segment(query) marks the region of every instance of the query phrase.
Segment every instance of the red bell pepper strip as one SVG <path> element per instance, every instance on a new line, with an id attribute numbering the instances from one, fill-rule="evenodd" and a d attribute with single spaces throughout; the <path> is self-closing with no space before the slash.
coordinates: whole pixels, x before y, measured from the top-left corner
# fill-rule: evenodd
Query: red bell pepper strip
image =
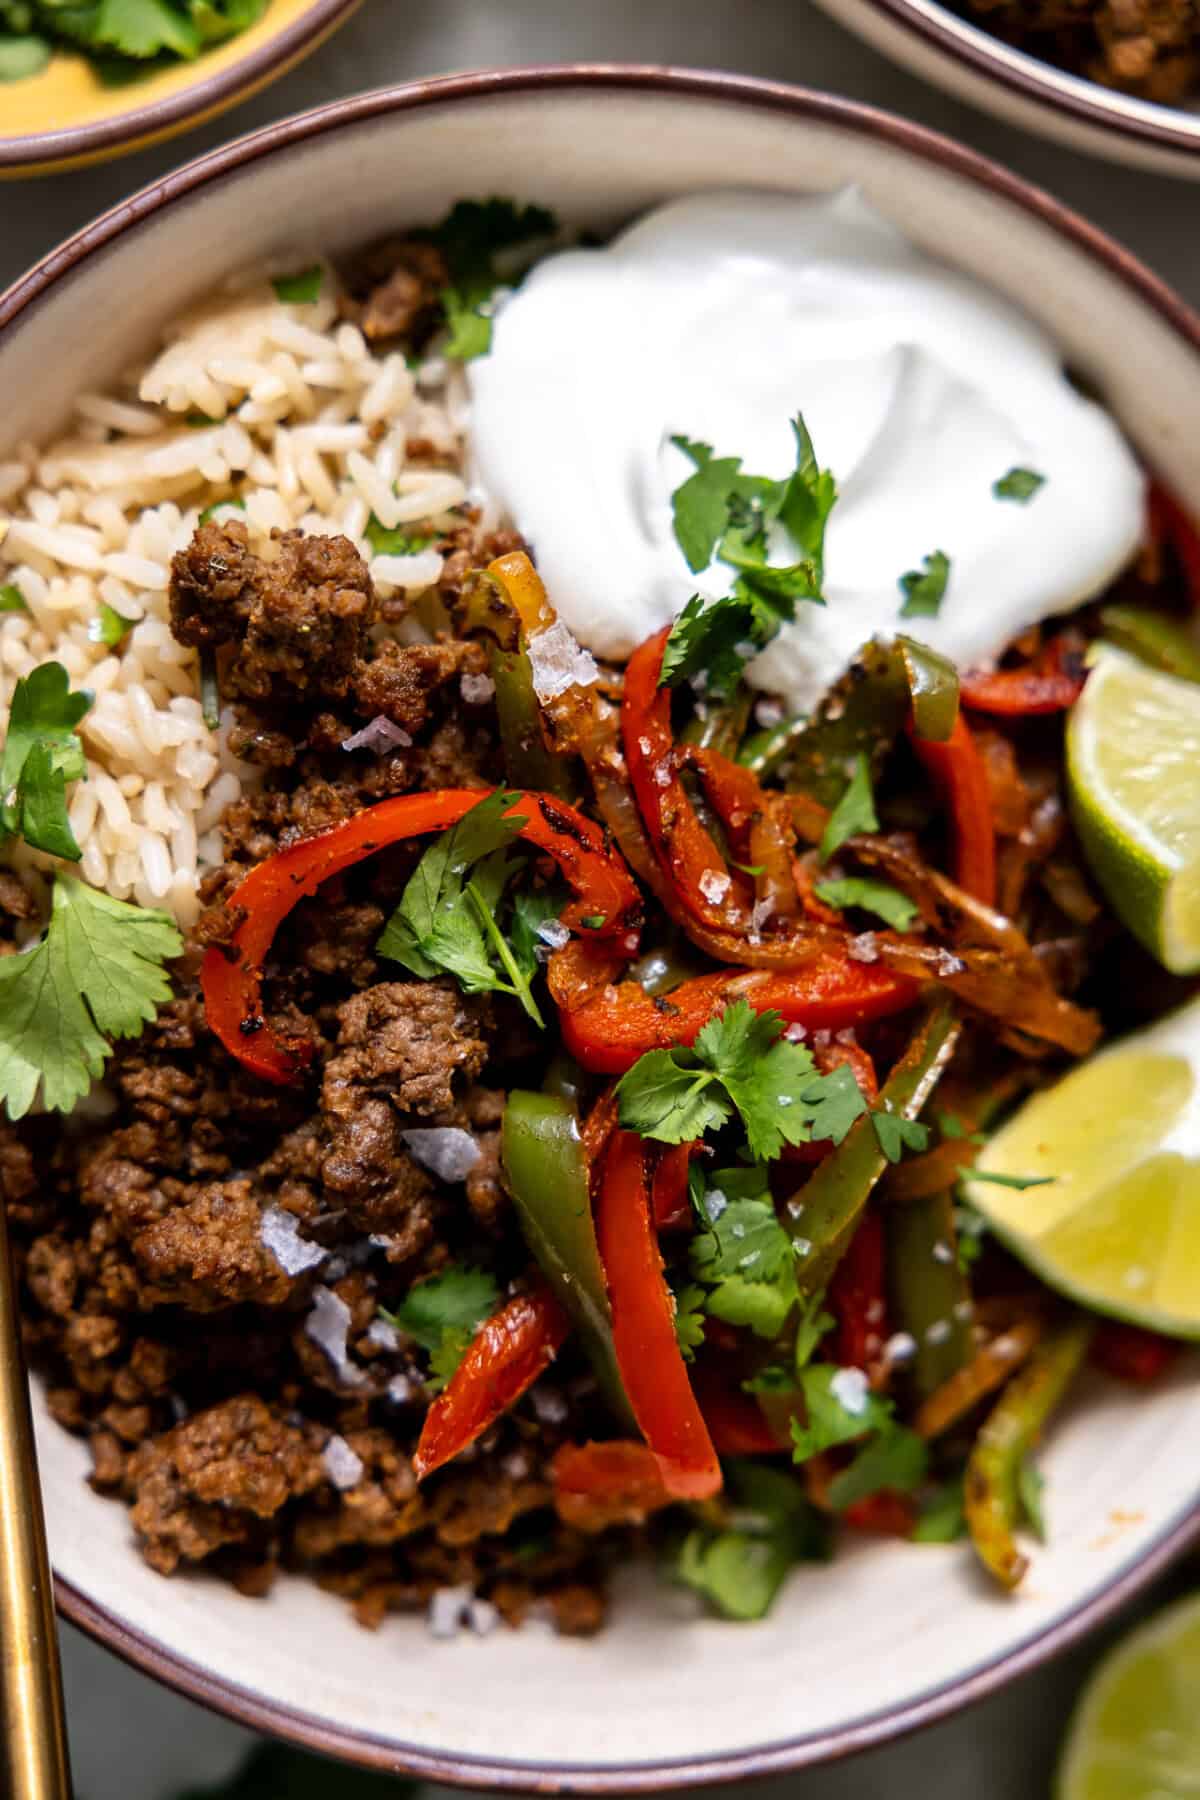
<path id="1" fill-rule="evenodd" d="M 664 1484 L 657 1457 L 646 1443 L 620 1439 L 579 1445 L 567 1444 L 557 1453 L 551 1466 L 556 1511 L 565 1524 L 587 1532 L 599 1532 L 615 1524 L 638 1523 L 649 1513 L 671 1503 L 673 1497 Z"/>
<path id="2" fill-rule="evenodd" d="M 961 712 L 949 739 L 945 743 L 919 738 L 910 730 L 910 737 L 917 756 L 937 786 L 942 790 L 952 816 L 955 842 L 955 878 L 959 886 L 989 907 L 996 906 L 996 857 L 995 834 L 986 767 Z"/>
<path id="3" fill-rule="evenodd" d="M 964 674 L 960 681 L 960 697 L 963 704 L 973 710 L 1004 717 L 1033 717 L 1067 711 L 1080 697 L 1086 681 L 1086 672 L 1079 653 L 1059 639 L 1052 639 L 1032 662 L 1022 668 Z"/>
<path id="4" fill-rule="evenodd" d="M 698 1359 L 692 1378 L 694 1390 L 715 1448 L 720 1455 L 775 1454 L 790 1447 L 782 1443 L 755 1398 L 742 1389 L 730 1359 L 712 1355 L 706 1349 Z"/>
<path id="5" fill-rule="evenodd" d="M 608 1151 L 597 1216 L 597 1233 L 613 1317 L 613 1333 L 619 1368 L 637 1422 L 656 1458 L 665 1488 L 676 1499 L 704 1499 L 721 1490 L 721 1468 L 691 1388 L 675 1332 L 673 1302 L 653 1228 L 645 1146 L 638 1135 L 622 1130 L 615 1133 Z"/>
<path id="6" fill-rule="evenodd" d="M 313 894 L 324 881 L 389 845 L 453 826 L 486 796 L 486 790 L 448 789 L 397 797 L 366 808 L 346 822 L 280 852 L 255 868 L 229 898 L 228 907 L 245 914 L 229 943 L 209 949 L 200 973 L 209 1026 L 232 1054 L 256 1075 L 280 1085 L 293 1080 L 313 1054 L 308 1040 L 283 1041 L 268 1025 L 261 1010 L 261 971 L 277 929 L 299 901 Z M 562 922 L 576 929 L 587 918 L 589 936 L 607 941 L 624 958 L 636 954 L 640 893 L 622 862 L 608 851 L 601 829 L 574 808 L 551 796 L 534 793 L 517 796 L 507 816 L 522 818 L 521 836 L 554 859 L 577 896 L 564 910 Z"/>
<path id="7" fill-rule="evenodd" d="M 916 1505 L 906 1496 L 890 1490 L 882 1490 L 854 1503 L 840 1515 L 846 1523 L 856 1529 L 906 1539 L 911 1538 L 917 1515 Z"/>
<path id="8" fill-rule="evenodd" d="M 664 1148 L 654 1169 L 651 1186 L 651 1205 L 655 1231 L 680 1230 L 691 1223 L 692 1211 L 688 1189 L 688 1172 L 692 1156 L 700 1147 L 699 1143 L 685 1143 L 680 1145 Z"/>
<path id="9" fill-rule="evenodd" d="M 560 1023 L 564 1045 L 582 1066 L 592 1072 L 622 1074 L 648 1050 L 691 1044 L 705 1024 L 735 1000 L 744 998 L 756 1012 L 777 1011 L 787 1022 L 803 1024 L 811 1030 L 840 1030 L 899 1012 L 913 1003 L 919 988 L 910 978 L 889 971 L 882 963 L 865 963 L 822 949 L 791 971 L 728 970 L 687 981 L 665 997 L 651 997 L 638 983 L 624 982 L 578 1008 L 561 1012 Z"/>
<path id="10" fill-rule="evenodd" d="M 836 1320 L 836 1332 L 831 1357 L 840 1366 L 868 1369 L 879 1360 L 887 1333 L 885 1290 L 885 1245 L 882 1218 L 869 1208 L 864 1214 L 845 1253 L 832 1274 L 825 1297 Z"/>
<path id="11" fill-rule="evenodd" d="M 480 1328 L 444 1391 L 435 1398 L 427 1414 L 412 1463 L 419 1481 L 463 1451 L 511 1407 L 551 1363 L 570 1330 L 569 1318 L 547 1285 L 539 1281 L 526 1292 L 516 1295 Z"/>
<path id="12" fill-rule="evenodd" d="M 1200 527 L 1174 495 L 1157 480 L 1152 480 L 1148 497 L 1148 521 L 1150 536 L 1157 542 L 1168 541 L 1176 554 L 1193 605 L 1200 609 Z"/>
<path id="13" fill-rule="evenodd" d="M 1113 1321 L 1105 1321 L 1099 1325 L 1090 1345 L 1090 1361 L 1117 1379 L 1139 1385 L 1149 1385 L 1159 1378 L 1176 1359 L 1180 1351 L 1179 1343 L 1146 1329 Z"/>
<path id="14" fill-rule="evenodd" d="M 665 646 L 671 631 L 669 625 L 646 641 L 634 653 L 626 668 L 621 722 L 627 766 L 639 808 L 654 854 L 688 912 L 705 924 L 726 930 L 745 930 L 748 916 L 744 879 L 730 873 L 715 842 L 701 822 L 679 776 L 683 758 L 676 749 L 672 732 L 670 690 L 658 686 Z"/>

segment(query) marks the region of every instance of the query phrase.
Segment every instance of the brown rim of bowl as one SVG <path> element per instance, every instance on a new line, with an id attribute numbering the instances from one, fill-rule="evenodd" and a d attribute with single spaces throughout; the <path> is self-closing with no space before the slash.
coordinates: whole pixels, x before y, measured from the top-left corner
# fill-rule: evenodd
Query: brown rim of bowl
<path id="1" fill-rule="evenodd" d="M 1200 1535 L 1200 1497 L 1167 1524 L 1136 1562 L 1066 1615 L 1006 1653 L 898 1706 L 833 1729 L 729 1753 L 616 1767 L 494 1760 L 397 1744 L 328 1723 L 225 1681 L 136 1630 L 63 1579 L 55 1582 L 61 1614 L 150 1677 L 250 1728 L 265 1731 L 317 1752 L 373 1768 L 469 1787 L 598 1794 L 637 1793 L 784 1773 L 879 1745 L 944 1718 L 1067 1648 L 1139 1593 Z M 0 331 L 6 331 L 58 281 L 69 278 L 87 259 L 154 215 L 160 208 L 251 167 L 261 158 L 309 139 L 396 112 L 533 91 L 662 93 L 786 113 L 879 139 L 912 156 L 980 184 L 1055 230 L 1139 295 L 1190 347 L 1200 353 L 1200 317 L 1132 255 L 1049 195 L 937 133 L 862 104 L 781 84 L 735 76 L 640 65 L 581 64 L 483 71 L 422 81 L 346 99 L 267 127 L 183 167 L 110 211 L 54 250 L 0 297 Z"/>
<path id="2" fill-rule="evenodd" d="M 1019 98 L 1069 115 L 1081 125 L 1131 140 L 1157 151 L 1168 150 L 1200 160 L 1200 115 L 1111 90 L 1081 75 L 1074 74 L 994 37 L 973 21 L 961 17 L 937 0 L 855 0 L 855 5 L 875 13 L 986 80 L 1001 85 Z"/>
<path id="3" fill-rule="evenodd" d="M 314 0 L 306 12 L 283 31 L 246 56 L 164 98 L 114 116 L 83 125 L 10 138 L 0 135 L 0 172 L 104 158 L 132 140 L 131 148 L 168 136 L 199 114 L 216 113 L 235 103 L 243 92 L 266 84 L 275 70 L 283 75 L 288 65 L 302 58 L 362 4 L 362 0 Z"/>

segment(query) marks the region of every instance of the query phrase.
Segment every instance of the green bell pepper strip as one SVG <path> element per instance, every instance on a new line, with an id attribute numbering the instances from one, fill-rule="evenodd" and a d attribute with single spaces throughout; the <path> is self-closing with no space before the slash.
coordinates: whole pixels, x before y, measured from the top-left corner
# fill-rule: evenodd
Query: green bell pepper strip
<path id="1" fill-rule="evenodd" d="M 493 643 L 490 647 L 490 672 L 495 688 L 495 706 L 508 783 L 516 789 L 550 792 L 561 799 L 574 799 L 577 792 L 567 759 L 548 748 L 544 740 L 529 657 L 522 641 L 514 650 L 505 650 Z"/>
<path id="2" fill-rule="evenodd" d="M 1017 1546 L 1014 1533 L 1020 1509 L 1019 1481 L 1022 1465 L 1084 1360 L 1095 1327 L 1093 1320 L 1077 1315 L 1045 1339 L 1022 1369 L 1011 1379 L 978 1434 L 967 1467 L 965 1479 L 965 1506 L 969 1535 L 983 1565 L 1005 1588 L 1012 1589 L 1021 1581 L 1029 1561 Z"/>
<path id="3" fill-rule="evenodd" d="M 763 780 L 775 775 L 786 762 L 791 751 L 808 730 L 810 722 L 806 715 L 797 715 L 783 720 L 750 736 L 742 745 L 737 760 Z"/>
<path id="4" fill-rule="evenodd" d="M 825 1286 L 846 1249 L 869 1196 L 888 1166 L 869 1113 L 859 1117 L 839 1146 L 824 1159 L 809 1180 L 794 1196 L 796 1232 L 810 1247 L 796 1260 L 797 1280 L 801 1297 L 807 1299 Z M 886 1110 L 909 1120 L 917 1118 L 952 1058 L 961 1031 L 952 1007 L 939 1003 L 928 1012 L 883 1087 L 872 1111 Z"/>
<path id="5" fill-rule="evenodd" d="M 1200 682 L 1200 648 L 1191 632 L 1169 615 L 1151 610 L 1114 604 L 1101 607 L 1099 618 L 1106 639 L 1155 668 L 1193 682 Z"/>
<path id="6" fill-rule="evenodd" d="M 953 730 L 958 715 L 959 681 L 954 665 L 938 653 L 903 635 L 888 643 L 875 640 L 864 646 L 856 663 L 827 694 L 804 729 L 794 736 L 787 751 L 789 788 L 800 788 L 826 807 L 833 808 L 843 794 L 847 768 L 860 753 L 868 756 L 873 777 L 910 717 L 920 738 L 944 743 Z"/>
<path id="7" fill-rule="evenodd" d="M 903 1369 L 918 1399 L 925 1399 L 967 1363 L 971 1353 L 970 1289 L 958 1262 L 952 1191 L 945 1191 L 888 1206 L 885 1217 L 889 1299 L 894 1330 L 907 1333 L 915 1340 L 916 1353 Z"/>
<path id="8" fill-rule="evenodd" d="M 728 702 L 700 702 L 680 734 L 679 742 L 713 750 L 737 760 L 739 748 L 748 723 L 752 698 L 750 691 L 743 683 Z"/>
<path id="9" fill-rule="evenodd" d="M 509 1096 L 502 1122 L 502 1158 L 509 1185 L 527 1243 L 557 1297 L 571 1317 L 603 1391 L 621 1425 L 636 1436 L 637 1428 L 618 1368 L 612 1334 L 611 1310 L 593 1222 L 587 1160 L 573 1107 L 563 1097 L 514 1089 Z"/>

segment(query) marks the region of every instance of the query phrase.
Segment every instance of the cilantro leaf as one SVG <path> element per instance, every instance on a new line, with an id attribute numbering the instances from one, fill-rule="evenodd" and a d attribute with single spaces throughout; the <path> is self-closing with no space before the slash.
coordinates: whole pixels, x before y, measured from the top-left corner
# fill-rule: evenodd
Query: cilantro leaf
<path id="1" fill-rule="evenodd" d="M 70 691 L 70 680 L 65 668 L 55 661 L 40 665 L 15 684 L 0 768 L 0 825 L 5 833 L 21 835 L 30 845 L 77 862 L 82 854 L 67 819 L 65 785 L 86 775 L 86 759 L 75 729 L 93 702 L 90 693 Z"/>
<path id="2" fill-rule="evenodd" d="M 513 994 L 538 1026 L 543 1023 L 529 984 L 538 964 L 522 966 L 495 918 L 506 884 L 525 867 L 522 860 L 509 857 L 508 848 L 520 832 L 522 820 L 510 815 L 515 795 L 498 788 L 472 807 L 452 829 L 444 834 L 423 854 L 377 944 L 378 952 L 426 980 L 443 971 L 454 975 L 467 993 L 495 991 Z"/>
<path id="3" fill-rule="evenodd" d="M 940 1133 L 944 1139 L 965 1141 L 978 1146 L 984 1145 L 987 1141 L 986 1135 L 981 1132 L 969 1130 L 966 1124 L 954 1114 L 942 1110 L 937 1113 L 936 1120 Z"/>
<path id="4" fill-rule="evenodd" d="M 979 1260 L 983 1252 L 983 1241 L 989 1230 L 986 1220 L 975 1208 L 960 1200 L 954 1209 L 954 1223 L 957 1240 L 957 1258 L 960 1269 L 966 1272 Z"/>
<path id="5" fill-rule="evenodd" d="M 558 920 L 566 903 L 566 896 L 562 891 L 551 888 L 536 889 L 524 888 L 515 894 L 509 935 L 517 964 L 527 978 L 532 978 L 540 966 L 539 950 L 545 952 L 549 947 L 548 940 L 541 935 L 542 927 L 551 925 Z M 602 925 L 605 919 L 600 915 L 599 921 Z"/>
<path id="6" fill-rule="evenodd" d="M 695 1528 L 684 1538 L 674 1562 L 674 1578 L 698 1592 L 724 1618 L 741 1621 L 759 1620 L 767 1614 L 791 1568 L 801 1561 L 827 1561 L 832 1551 L 829 1524 L 807 1499 L 796 1481 L 778 1470 L 740 1458 L 726 1463 L 726 1478 L 737 1508 L 734 1527 L 727 1529 Z"/>
<path id="7" fill-rule="evenodd" d="M 996 480 L 992 486 L 993 495 L 999 499 L 1013 500 L 1026 505 L 1045 483 L 1046 477 L 1031 469 L 1015 465 L 1004 475 Z"/>
<path id="8" fill-rule="evenodd" d="M 324 278 L 324 268 L 318 263 L 300 272 L 275 278 L 272 285 L 278 299 L 285 304 L 307 304 L 315 302 L 320 296 Z"/>
<path id="9" fill-rule="evenodd" d="M 819 848 L 821 862 L 827 862 L 853 835 L 879 831 L 879 822 L 874 805 L 869 758 L 861 751 L 855 757 L 847 785 L 825 828 Z"/>
<path id="10" fill-rule="evenodd" d="M 0 614 L 27 613 L 29 609 L 20 588 L 15 584 L 0 585 Z"/>
<path id="11" fill-rule="evenodd" d="M 955 1541 L 966 1534 L 966 1523 L 963 1479 L 961 1474 L 935 1491 L 922 1506 L 911 1535 L 912 1541 L 926 1543 L 946 1543 Z"/>
<path id="12" fill-rule="evenodd" d="M 66 1112 L 86 1093 L 92 1079 L 99 1076 L 110 1053 L 109 1037 L 136 1037 L 170 995 L 170 986 L 161 964 L 182 951 L 182 938 L 167 914 L 120 902 L 63 872 L 55 877 L 50 921 L 45 936 L 32 951 L 0 959 L 0 1092 L 13 1121 L 30 1111 L 40 1084 L 46 1108 Z"/>
<path id="13" fill-rule="evenodd" d="M 1047 1543 L 1047 1531 L 1044 1510 L 1045 1478 L 1030 1455 L 1026 1454 L 1019 1463 L 1017 1473 L 1017 1493 L 1022 1513 L 1031 1531 L 1042 1544 Z"/>
<path id="14" fill-rule="evenodd" d="M 776 1216 L 763 1168 L 755 1167 L 715 1171 L 698 1207 L 707 1228 L 693 1238 L 689 1252 L 691 1273 L 710 1290 L 703 1301 L 708 1312 L 729 1324 L 744 1327 L 769 1340 L 778 1334 L 797 1299 L 793 1249 Z"/>
<path id="15" fill-rule="evenodd" d="M 90 641 L 103 644 L 110 648 L 116 648 L 139 621 L 123 616 L 106 602 L 101 602 L 99 614 L 89 622 L 87 635 Z"/>
<path id="16" fill-rule="evenodd" d="M 815 895 L 826 904 L 840 911 L 850 907 L 856 907 L 872 913 L 900 932 L 908 931 L 919 914 L 919 908 L 902 892 L 889 884 L 868 878 L 848 877 L 815 884 Z"/>
<path id="17" fill-rule="evenodd" d="M 810 1297 L 803 1305 L 793 1352 L 794 1367 L 797 1375 L 811 1360 L 822 1338 L 835 1327 L 836 1322 L 833 1316 L 822 1308 L 826 1292 L 822 1289 Z"/>
<path id="18" fill-rule="evenodd" d="M 712 1072 L 699 1066 L 692 1053 L 675 1049 L 647 1052 L 618 1082 L 617 1095 L 622 1126 L 663 1142 L 675 1144 L 702 1137 L 706 1131 L 720 1127 L 732 1116 L 733 1106 Z"/>
<path id="19" fill-rule="evenodd" d="M 673 685 L 703 673 L 707 693 L 724 698 L 738 685 L 745 661 L 774 638 L 782 623 L 794 619 L 797 600 L 822 604 L 824 530 L 837 495 L 831 472 L 818 469 L 808 431 L 799 413 L 792 422 L 796 443 L 796 466 L 783 482 L 743 472 L 740 457 L 715 457 L 711 446 L 676 435 L 670 441 L 693 461 L 696 470 L 672 493 L 673 530 L 691 572 L 699 573 L 717 559 L 738 572 L 729 595 L 711 601 L 694 595 L 676 621 L 664 651 L 659 685 Z M 780 525 L 804 556 L 787 566 L 769 562 L 771 532 Z"/>
<path id="20" fill-rule="evenodd" d="M 1030 1176 L 1010 1175 L 999 1172 L 989 1171 L 972 1168 L 964 1177 L 967 1181 L 988 1183 L 1020 1191 L 1035 1187 L 1054 1184 L 1057 1178 L 1050 1176 Z"/>
<path id="21" fill-rule="evenodd" d="M 48 65 L 52 54 L 52 47 L 43 37 L 22 34 L 0 37 L 0 84 L 26 80 L 39 73 Z"/>
<path id="22" fill-rule="evenodd" d="M 880 1108 L 871 1110 L 871 1120 L 879 1146 L 889 1163 L 896 1164 L 900 1162 L 906 1149 L 921 1153 L 928 1147 L 930 1134 L 928 1126 L 917 1120 L 909 1120 L 899 1114 Z"/>
<path id="23" fill-rule="evenodd" d="M 145 60 L 167 52 L 189 61 L 199 54 L 202 40 L 195 23 L 165 0 L 99 0 L 93 27 L 95 45 L 138 60 Z"/>
<path id="24" fill-rule="evenodd" d="M 494 197 L 485 201 L 460 200 L 438 225 L 416 235 L 440 248 L 450 271 L 452 285 L 441 295 L 450 333 L 444 354 L 460 360 L 470 360 L 489 351 L 493 324 L 489 310 L 497 286 L 510 284 L 497 267 L 497 256 L 553 234 L 558 229 L 555 214 L 537 205 L 518 206 L 509 199 Z"/>
<path id="25" fill-rule="evenodd" d="M 494 1276 L 478 1268 L 453 1263 L 430 1278 L 414 1285 L 393 1312 L 379 1308 L 380 1318 L 414 1338 L 431 1356 L 431 1391 L 439 1391 L 454 1373 L 477 1330 L 498 1308 L 500 1296 Z"/>
<path id="26" fill-rule="evenodd" d="M 809 1050 L 780 1036 L 782 1021 L 777 1013 L 756 1014 L 746 1001 L 738 1001 L 703 1026 L 692 1047 L 647 1052 L 621 1079 L 616 1089 L 622 1125 L 665 1143 L 681 1143 L 727 1123 L 735 1108 L 745 1129 L 748 1150 L 758 1162 L 777 1157 L 783 1145 L 804 1143 L 817 1136 L 839 1142 L 865 1106 L 849 1069 L 840 1068 L 825 1077 L 817 1072 Z"/>
<path id="27" fill-rule="evenodd" d="M 828 1448 L 863 1437 L 886 1426 L 891 1417 L 891 1403 L 870 1391 L 861 1371 L 816 1362 L 802 1369 L 798 1378 L 805 1405 L 805 1423 L 792 1419 L 793 1457 L 798 1464 Z"/>
<path id="28" fill-rule="evenodd" d="M 924 571 L 909 571 L 899 578 L 898 585 L 905 597 L 900 613 L 900 617 L 938 616 L 945 594 L 951 567 L 949 558 L 939 549 L 923 557 Z"/>
<path id="29" fill-rule="evenodd" d="M 415 533 L 400 527 L 389 529 L 383 526 L 376 515 L 371 513 L 363 534 L 376 555 L 404 556 L 417 554 L 435 541 L 434 535 L 429 533 Z"/>
<path id="30" fill-rule="evenodd" d="M 832 1479 L 829 1485 L 829 1499 L 835 1510 L 840 1511 L 883 1490 L 905 1493 L 914 1491 L 924 1479 L 928 1463 L 928 1451 L 924 1440 L 908 1427 L 889 1424 L 859 1451 L 852 1462 Z"/>
<path id="31" fill-rule="evenodd" d="M 198 524 L 202 525 L 211 521 L 219 511 L 225 508 L 231 508 L 244 512 L 246 508 L 246 503 L 244 499 L 238 496 L 231 496 L 225 499 L 214 502 L 203 509 L 198 518 Z"/>
<path id="32" fill-rule="evenodd" d="M 695 1283 L 686 1283 L 674 1290 L 674 1321 L 676 1338 L 685 1360 L 692 1361 L 696 1350 L 704 1343 L 704 1326 L 705 1294 L 704 1289 Z"/>

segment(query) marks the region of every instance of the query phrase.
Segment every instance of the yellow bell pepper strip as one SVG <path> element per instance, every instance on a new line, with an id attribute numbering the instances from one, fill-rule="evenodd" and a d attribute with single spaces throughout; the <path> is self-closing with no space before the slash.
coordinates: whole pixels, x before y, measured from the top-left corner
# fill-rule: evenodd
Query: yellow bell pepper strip
<path id="1" fill-rule="evenodd" d="M 1077 1316 L 1048 1336 L 1006 1388 L 978 1434 L 967 1467 L 965 1479 L 965 1510 L 970 1539 L 984 1567 L 1008 1590 L 1017 1587 L 1028 1566 L 1028 1559 L 1019 1549 L 1014 1535 L 1019 1512 L 1018 1483 L 1022 1462 L 1036 1444 L 1052 1411 L 1058 1406 L 1086 1356 L 1094 1328 L 1092 1320 Z"/>

